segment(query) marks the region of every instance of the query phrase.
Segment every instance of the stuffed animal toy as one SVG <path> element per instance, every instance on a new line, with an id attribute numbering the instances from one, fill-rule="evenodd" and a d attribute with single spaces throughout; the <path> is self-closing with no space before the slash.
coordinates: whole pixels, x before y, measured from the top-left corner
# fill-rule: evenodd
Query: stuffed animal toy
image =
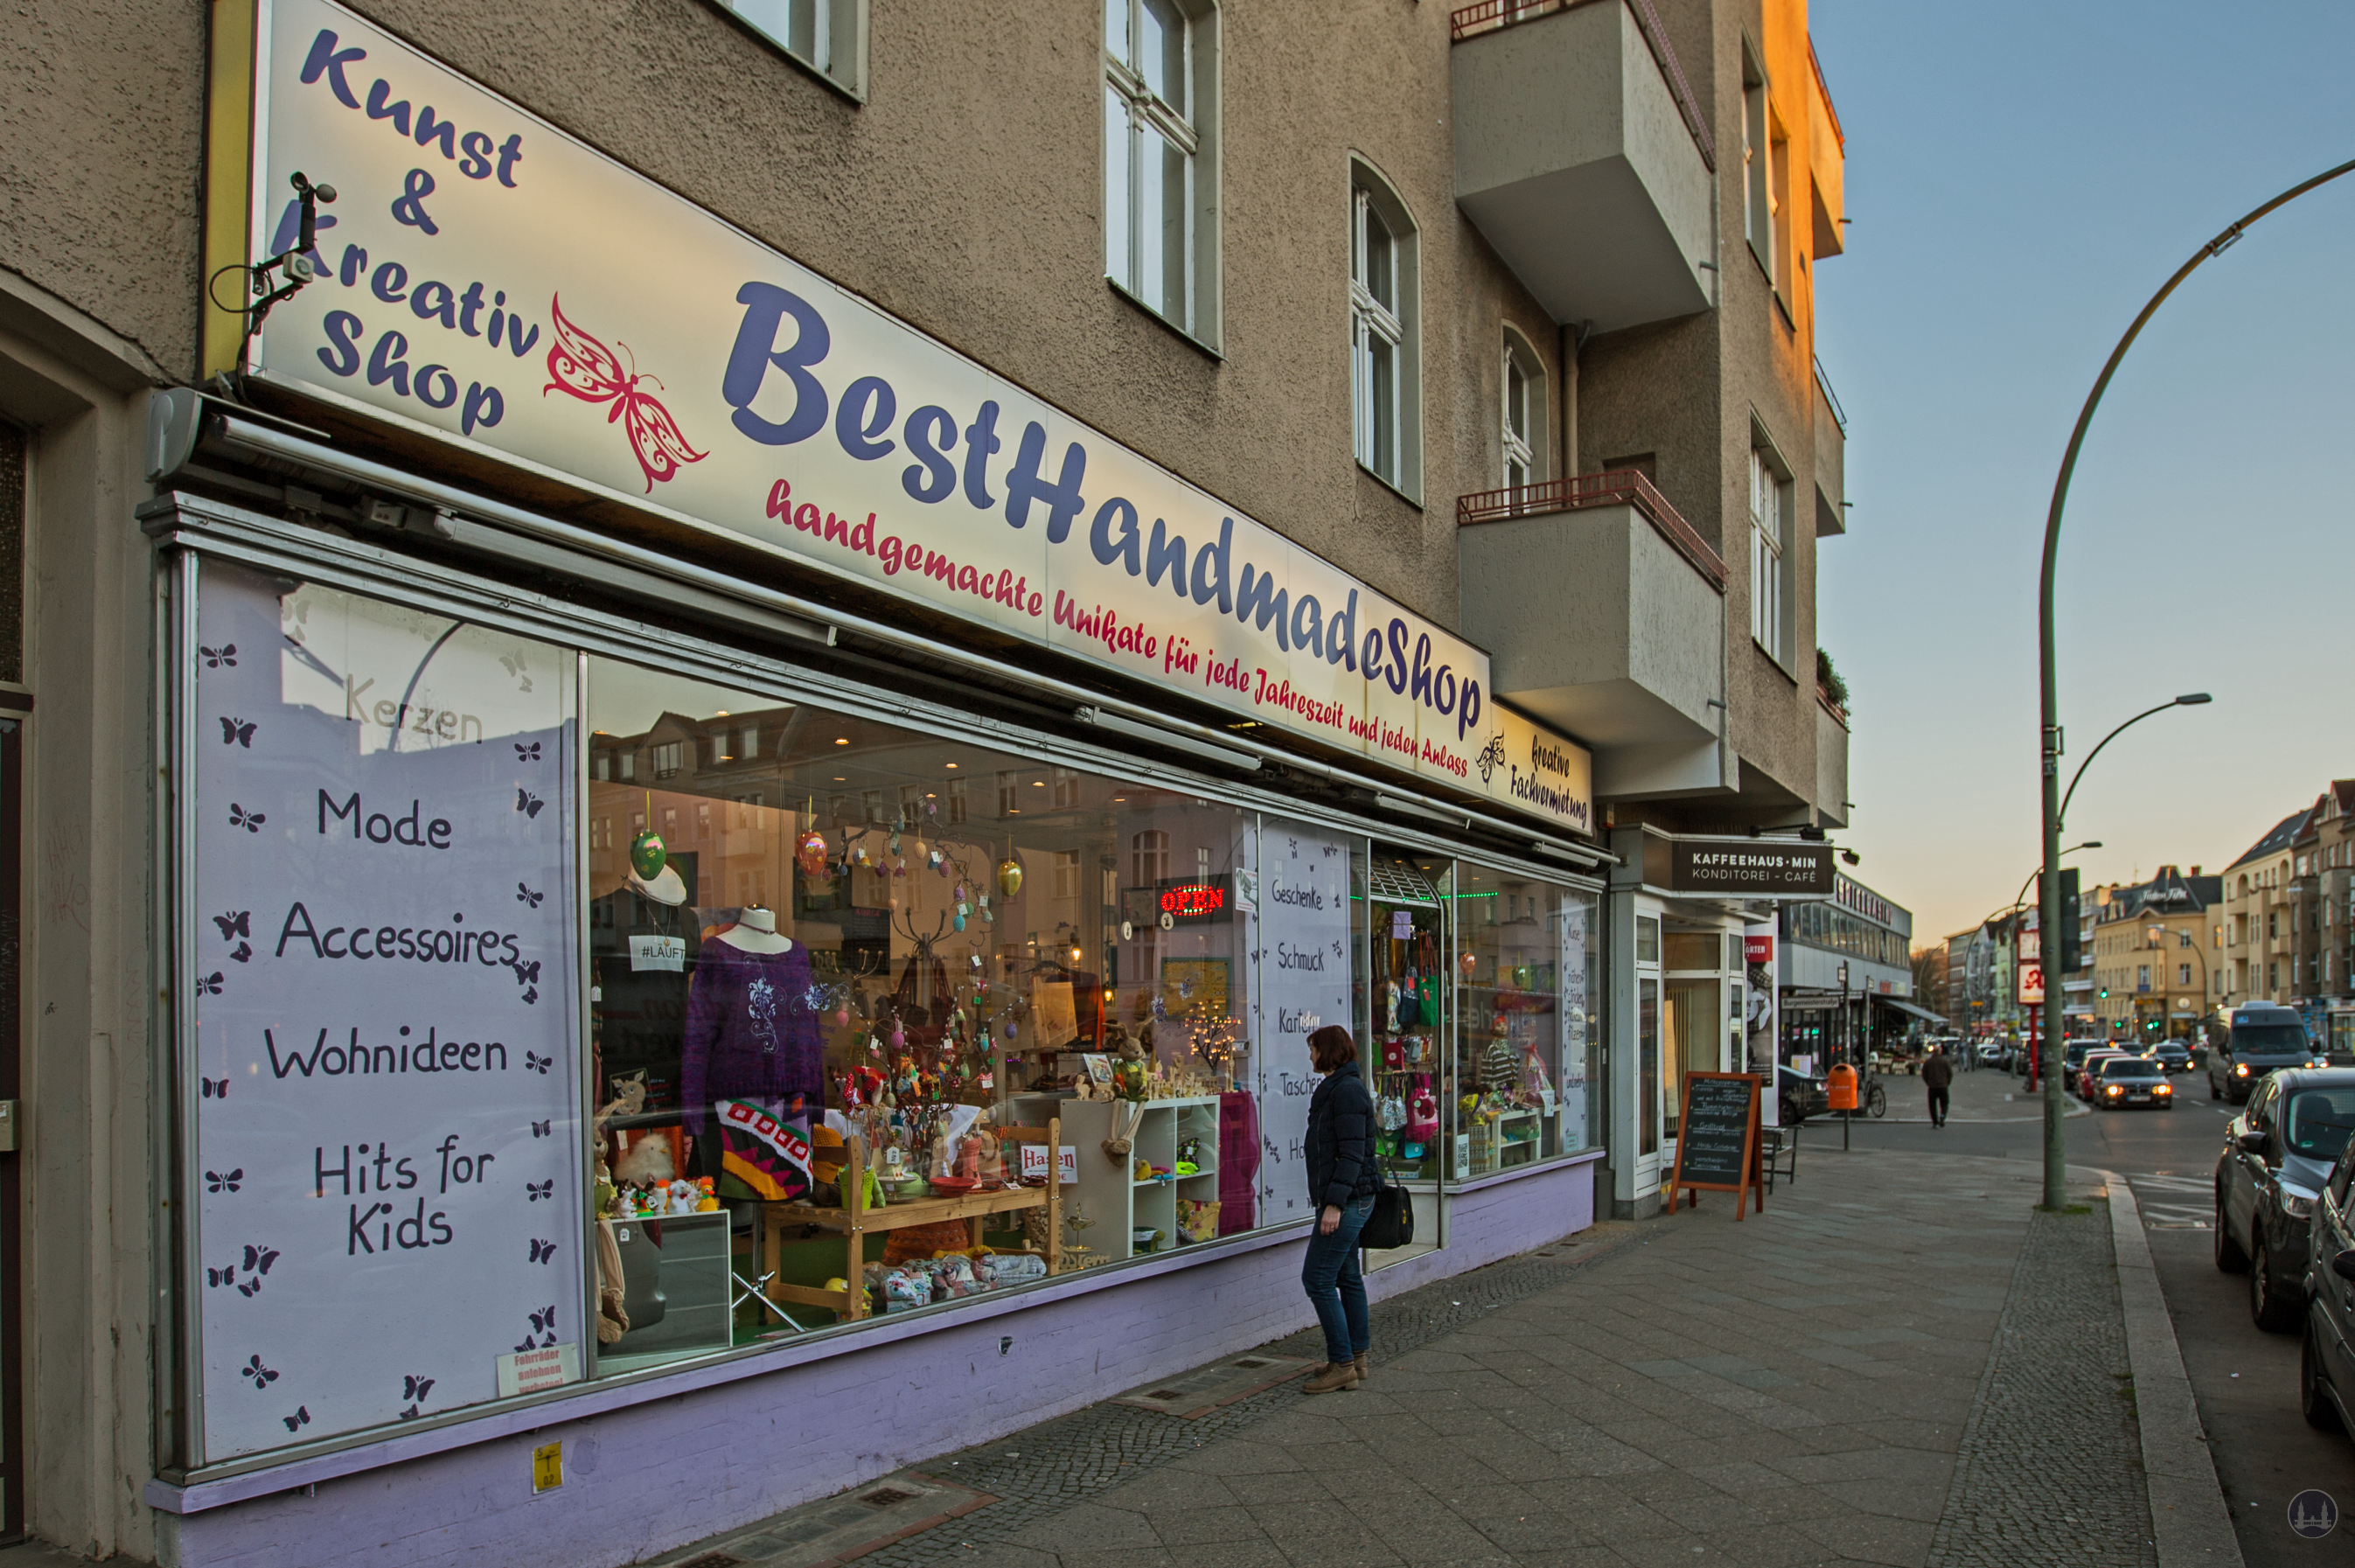
<path id="1" fill-rule="evenodd" d="M 667 1144 L 656 1137 L 641 1137 L 629 1147 L 613 1168 L 614 1180 L 623 1187 L 641 1187 L 668 1183 L 677 1172 Z"/>

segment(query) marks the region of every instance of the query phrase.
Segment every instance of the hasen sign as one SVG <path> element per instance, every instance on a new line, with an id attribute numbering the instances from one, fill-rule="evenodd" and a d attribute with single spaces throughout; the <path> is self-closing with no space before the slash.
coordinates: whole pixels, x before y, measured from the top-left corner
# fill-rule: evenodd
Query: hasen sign
<path id="1" fill-rule="evenodd" d="M 1584 827 L 1584 799 L 1567 815 L 1550 795 L 1516 796 L 1511 769 L 1475 763 L 1502 742 L 1508 760 L 1529 753 L 1489 700 L 1487 654 L 1168 472 L 325 0 L 260 0 L 248 245 L 254 258 L 283 251 L 298 233 L 288 176 L 298 169 L 341 196 L 318 219 L 315 283 L 276 308 L 250 351 L 257 377 L 581 484 L 648 511 L 1124 673 L 1555 823 Z"/>

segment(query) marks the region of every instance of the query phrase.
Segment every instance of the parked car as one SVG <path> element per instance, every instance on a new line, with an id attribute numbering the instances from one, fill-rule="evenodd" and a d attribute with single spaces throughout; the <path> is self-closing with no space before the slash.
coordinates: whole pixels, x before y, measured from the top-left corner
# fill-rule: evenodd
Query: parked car
<path id="1" fill-rule="evenodd" d="M 2122 1054 L 2101 1061 L 2097 1072 L 2085 1074 L 2089 1103 L 2108 1110 L 2133 1105 L 2149 1105 L 2163 1109 L 2172 1109 L 2173 1090 L 2161 1065 L 2152 1058 Z"/>
<path id="2" fill-rule="evenodd" d="M 2271 1003 L 2249 1003 L 2233 1009 L 2226 1040 L 2210 1053 L 2208 1075 L 2211 1098 L 2246 1104 L 2253 1088 L 2270 1072 L 2284 1068 L 2327 1067 L 2327 1061 L 2308 1039 L 2299 1015 L 2291 1008 Z"/>
<path id="3" fill-rule="evenodd" d="M 2300 1405 L 2307 1423 L 2319 1430 L 2355 1430 L 2355 1194 L 2350 1194 L 2350 1179 L 2355 1179 L 2355 1139 L 2342 1148 L 2313 1211 L 2305 1295 L 2306 1309 L 2300 1370 Z"/>
<path id="4" fill-rule="evenodd" d="M 1976 1045 L 1976 1056 L 1979 1064 L 1986 1067 L 2007 1068 L 2010 1065 L 2010 1054 L 2007 1042 L 1996 1040 L 1981 1040 Z"/>
<path id="5" fill-rule="evenodd" d="M 2252 1092 L 2247 1109 L 2229 1122 L 2215 1177 L 2214 1259 L 2221 1271 L 2250 1273 L 2250 1313 L 2259 1329 L 2284 1333 L 2298 1328 L 2306 1294 L 2309 1228 L 2316 1204 L 2355 1125 L 2355 1069 L 2284 1069 L 2274 1071 Z"/>
<path id="6" fill-rule="evenodd" d="M 1796 1126 L 1809 1116 L 1829 1114 L 1828 1085 L 1827 1080 L 1811 1077 L 1785 1064 L 1778 1066 L 1777 1080 L 1781 1125 Z"/>
<path id="7" fill-rule="evenodd" d="M 2169 1040 L 2158 1043 L 2149 1054 L 2169 1074 L 2188 1072 L 2192 1070 L 2190 1052 L 2186 1045 L 2179 1040 Z"/>

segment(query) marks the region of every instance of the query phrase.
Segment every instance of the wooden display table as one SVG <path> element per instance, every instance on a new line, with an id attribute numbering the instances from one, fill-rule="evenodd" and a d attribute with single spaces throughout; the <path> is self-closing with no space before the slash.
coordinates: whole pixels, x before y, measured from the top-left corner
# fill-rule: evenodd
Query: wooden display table
<path id="1" fill-rule="evenodd" d="M 1060 1272 L 1060 1193 L 1051 1176 L 1056 1171 L 1060 1118 L 1042 1127 L 1006 1127 L 994 1129 L 1002 1146 L 1044 1142 L 1050 1181 L 1039 1187 L 1012 1187 L 870 1206 L 865 1202 L 866 1164 L 863 1138 L 847 1137 L 845 1177 L 855 1201 L 849 1208 L 762 1204 L 760 1243 L 763 1267 L 772 1276 L 766 1288 L 771 1299 L 829 1308 L 847 1321 L 868 1316 L 864 1274 L 866 1236 L 872 1233 L 948 1221 L 967 1221 L 972 1246 L 982 1246 L 986 1217 L 1043 1207 L 1047 1211 L 1047 1272 L 1051 1276 Z M 810 1225 L 843 1233 L 847 1243 L 844 1291 L 786 1284 L 773 1277 L 780 1270 L 784 1231 Z"/>

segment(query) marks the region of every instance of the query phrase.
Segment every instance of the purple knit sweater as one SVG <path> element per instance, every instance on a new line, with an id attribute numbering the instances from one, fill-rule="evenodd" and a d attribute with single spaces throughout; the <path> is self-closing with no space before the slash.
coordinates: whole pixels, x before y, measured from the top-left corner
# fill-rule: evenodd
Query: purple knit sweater
<path id="1" fill-rule="evenodd" d="M 792 1114 L 815 1114 L 826 1104 L 823 1049 L 812 992 L 812 967 L 805 946 L 798 943 L 783 955 L 749 954 L 720 939 L 702 942 L 689 992 L 683 1045 L 683 1105 L 691 1125 L 708 1117 L 712 1098 L 746 1098 Z"/>

